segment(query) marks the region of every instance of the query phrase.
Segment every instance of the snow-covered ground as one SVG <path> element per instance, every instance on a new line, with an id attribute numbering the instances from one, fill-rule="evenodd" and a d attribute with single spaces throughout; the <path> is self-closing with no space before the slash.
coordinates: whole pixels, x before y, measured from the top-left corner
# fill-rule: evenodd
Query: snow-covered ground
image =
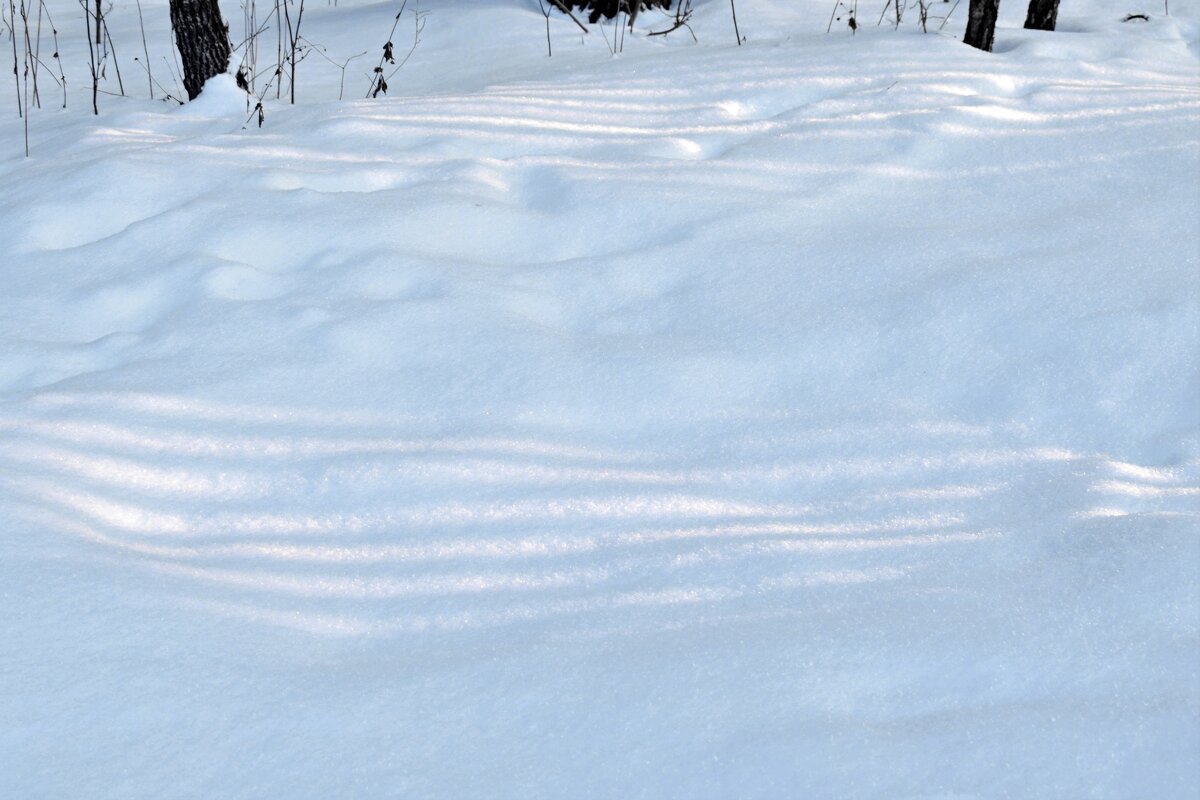
<path id="1" fill-rule="evenodd" d="M 551 59 L 537 3 L 515 0 L 426 2 L 422 40 L 381 99 L 362 99 L 398 4 L 345 2 L 306 8 L 303 33 L 326 49 L 300 64 L 296 107 L 269 97 L 261 130 L 230 83 L 183 107 L 148 98 L 136 7 L 119 0 L 109 14 L 127 98 L 102 95 L 92 117 L 82 11 L 52 4 L 70 93 L 66 112 L 44 84 L 26 158 L 10 82 L 0 146 L 0 797 L 436 797 L 440 798 L 1195 797 L 1200 768 L 1200 8 L 1183 1 L 1064 0 L 1058 33 L 1023 32 L 1023 3 L 1004 0 L 994 55 L 960 45 L 965 3 L 939 34 L 874 26 L 876 6 L 853 37 L 824 0 L 738 0 L 739 48 L 723 0 L 698 0 L 692 36 L 646 37 L 664 18 L 646 13 L 620 53 L 555 16 Z M 141 3 L 156 80 L 171 90 L 166 2 Z M 398 57 L 412 44 L 411 4 L 395 34 Z M 236 42 L 244 12 L 223 3 Z"/>

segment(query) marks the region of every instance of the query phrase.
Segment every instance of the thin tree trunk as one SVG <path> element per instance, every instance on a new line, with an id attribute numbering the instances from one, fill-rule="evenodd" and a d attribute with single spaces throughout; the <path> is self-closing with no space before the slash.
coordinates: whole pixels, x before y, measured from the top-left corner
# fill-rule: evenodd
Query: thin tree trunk
<path id="1" fill-rule="evenodd" d="M 185 88 L 190 99 L 196 99 L 207 79 L 227 71 L 231 48 L 228 36 L 228 28 L 221 16 L 217 0 L 170 0 L 170 13 L 178 50 L 182 60 Z"/>
<path id="2" fill-rule="evenodd" d="M 968 23 L 963 39 L 964 43 L 988 52 L 992 51 L 995 27 L 998 11 L 999 0 L 970 0 Z"/>
<path id="3" fill-rule="evenodd" d="M 1055 30 L 1059 0 L 1030 0 L 1024 27 L 1028 29 L 1051 31 Z"/>

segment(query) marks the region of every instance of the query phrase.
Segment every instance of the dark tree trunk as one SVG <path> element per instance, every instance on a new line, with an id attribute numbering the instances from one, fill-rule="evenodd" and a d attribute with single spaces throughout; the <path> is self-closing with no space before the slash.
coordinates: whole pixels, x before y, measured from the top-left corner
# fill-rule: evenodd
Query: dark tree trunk
<path id="1" fill-rule="evenodd" d="M 170 0 L 170 14 L 178 49 L 182 60 L 184 85 L 190 99 L 195 99 L 208 79 L 227 70 L 230 53 L 230 45 L 227 27 L 221 16 L 217 0 Z"/>
<path id="2" fill-rule="evenodd" d="M 969 12 L 967 27 L 963 39 L 964 43 L 988 52 L 992 51 L 995 27 L 998 11 L 999 0 L 970 0 Z"/>
<path id="3" fill-rule="evenodd" d="M 1028 29 L 1052 31 L 1055 29 L 1059 0 L 1030 0 L 1024 27 Z"/>

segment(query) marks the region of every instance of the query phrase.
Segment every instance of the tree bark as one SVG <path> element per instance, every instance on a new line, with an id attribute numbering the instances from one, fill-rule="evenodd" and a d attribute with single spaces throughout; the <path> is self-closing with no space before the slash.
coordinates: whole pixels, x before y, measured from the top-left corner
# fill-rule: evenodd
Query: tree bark
<path id="1" fill-rule="evenodd" d="M 968 22 L 963 41 L 969 45 L 988 52 L 992 51 L 995 27 L 998 11 L 999 0 L 970 0 Z"/>
<path id="2" fill-rule="evenodd" d="M 1030 0 L 1024 27 L 1028 29 L 1051 31 L 1055 30 L 1059 0 Z"/>
<path id="3" fill-rule="evenodd" d="M 183 68 L 184 85 L 190 99 L 195 99 L 208 79 L 227 70 L 231 50 L 228 35 L 228 28 L 222 18 L 217 0 L 170 0 L 170 15 Z"/>

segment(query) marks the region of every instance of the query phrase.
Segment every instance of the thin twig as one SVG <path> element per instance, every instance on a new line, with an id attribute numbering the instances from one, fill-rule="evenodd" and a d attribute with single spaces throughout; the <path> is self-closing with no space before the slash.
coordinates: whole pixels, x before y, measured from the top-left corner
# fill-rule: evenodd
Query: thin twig
<path id="1" fill-rule="evenodd" d="M 561 0 L 549 0 L 549 2 L 570 18 L 584 33 L 588 33 L 589 29 L 569 10 Z"/>
<path id="2" fill-rule="evenodd" d="M 938 29 L 940 31 L 943 29 L 961 1 L 962 0 L 956 0 L 954 5 L 944 18 L 941 24 Z"/>
<path id="3" fill-rule="evenodd" d="M 23 102 L 25 113 L 23 119 L 25 157 L 29 158 L 29 128 L 30 88 L 29 84 L 30 62 L 32 51 L 29 34 L 28 17 L 28 9 L 25 0 L 21 1 L 21 15 L 23 24 L 25 48 L 24 83 L 24 98 Z M 14 27 L 14 37 L 16 32 Z"/>
<path id="4" fill-rule="evenodd" d="M 21 91 L 16 43 L 17 38 L 16 27 L 16 10 L 14 0 L 9 0 L 9 19 L 12 36 L 13 58 L 13 72 L 15 84 L 19 116 L 23 118 L 24 114 L 21 97 Z"/>
<path id="5" fill-rule="evenodd" d="M 546 37 L 548 53 L 548 57 L 552 57 L 552 47 L 550 29 L 550 13 L 552 6 L 547 5 L 543 0 L 539 0 L 539 7 L 544 17 Z"/>
<path id="6" fill-rule="evenodd" d="M 67 95 L 65 74 L 62 67 L 62 62 L 59 53 L 59 49 L 56 26 L 47 7 L 45 11 L 47 19 L 50 23 L 54 44 L 54 52 L 52 57 L 58 64 L 60 84 L 63 90 L 63 109 L 67 108 Z"/>
<path id="7" fill-rule="evenodd" d="M 92 79 L 92 89 L 93 109 L 94 115 L 98 116 L 98 83 L 99 79 L 98 68 L 96 61 L 98 56 L 97 49 L 92 42 L 91 19 L 91 12 L 88 8 L 85 0 L 80 0 L 80 3 L 84 10 L 85 24 L 87 31 L 89 50 L 89 63 Z"/>
<path id="8" fill-rule="evenodd" d="M 35 37 L 36 44 L 32 49 L 30 53 L 31 59 L 32 87 L 32 100 L 35 107 L 41 108 L 38 80 L 38 67 L 41 63 L 40 56 L 42 13 L 44 9 L 44 3 L 39 0 L 39 9 Z"/>
<path id="9" fill-rule="evenodd" d="M 139 23 L 145 60 L 144 65 L 147 71 L 148 83 L 150 98 L 154 100 L 154 82 L 149 68 L 150 62 L 148 51 L 148 47 L 145 32 L 143 14 L 140 4 L 140 0 L 136 0 L 139 19 Z"/>
<path id="10" fill-rule="evenodd" d="M 383 52 L 377 65 L 372 72 L 373 76 L 371 86 L 366 94 L 366 98 L 375 98 L 382 90 L 386 95 L 386 82 L 383 77 L 383 64 L 388 63 L 394 63 L 393 48 L 393 40 L 396 29 L 407 5 L 407 0 L 403 0 L 401 7 L 394 17 L 393 25 L 382 48 Z"/>
<path id="11" fill-rule="evenodd" d="M 107 25 L 107 17 L 103 17 L 102 22 L 104 33 L 104 37 L 112 54 L 120 92 L 121 96 L 125 96 L 119 65 L 119 60 L 115 50 L 115 45 L 112 40 Z"/>
<path id="12" fill-rule="evenodd" d="M 425 17 L 430 12 L 420 12 L 419 9 L 414 9 L 414 36 L 413 43 L 409 50 L 404 57 L 386 77 L 390 80 L 401 69 L 406 65 L 407 61 L 411 58 L 420 42 L 420 37 L 423 32 L 425 25 Z"/>
<path id="13" fill-rule="evenodd" d="M 301 36 L 301 41 L 305 42 L 309 47 L 309 52 L 314 52 L 336 67 L 341 70 L 341 79 L 339 87 L 339 100 L 343 100 L 345 71 L 351 60 L 367 55 L 367 50 L 352 56 L 340 63 L 328 56 L 323 47 L 318 45 Z"/>
<path id="14" fill-rule="evenodd" d="M 689 27 L 687 23 L 690 16 L 690 11 L 689 14 L 683 18 L 675 20 L 671 27 L 660 31 L 652 31 L 647 34 L 649 36 L 663 36 L 673 32 L 683 27 Z"/>

